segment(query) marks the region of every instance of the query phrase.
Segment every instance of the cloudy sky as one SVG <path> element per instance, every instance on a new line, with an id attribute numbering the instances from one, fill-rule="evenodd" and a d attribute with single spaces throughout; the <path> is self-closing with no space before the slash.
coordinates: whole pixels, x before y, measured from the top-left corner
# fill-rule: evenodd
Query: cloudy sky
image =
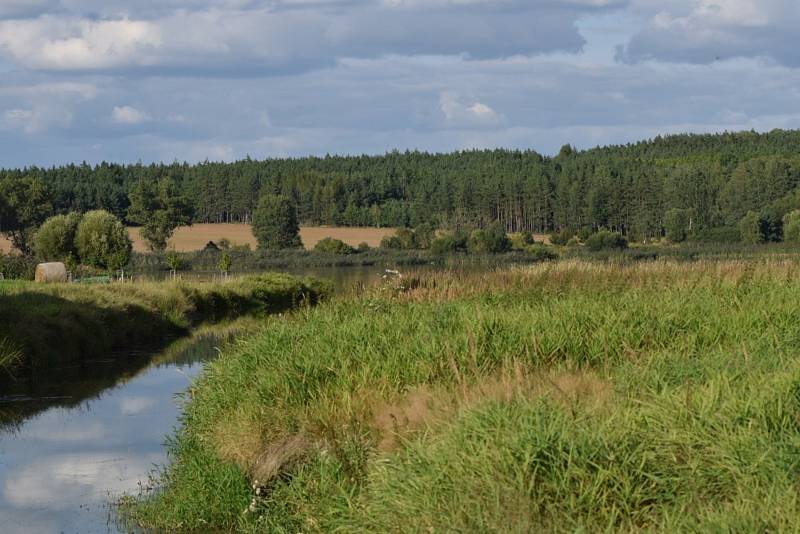
<path id="1" fill-rule="evenodd" d="M 551 154 L 567 141 L 581 147 L 637 140 L 663 133 L 800 127 L 800 51 L 795 34 L 800 23 L 800 2 L 793 0 L 136 0 L 0 0 L 0 167 L 105 160 L 125 162 L 225 160 L 334 153 L 381 153 L 395 148 L 441 151 L 478 147 L 519 147 Z"/>

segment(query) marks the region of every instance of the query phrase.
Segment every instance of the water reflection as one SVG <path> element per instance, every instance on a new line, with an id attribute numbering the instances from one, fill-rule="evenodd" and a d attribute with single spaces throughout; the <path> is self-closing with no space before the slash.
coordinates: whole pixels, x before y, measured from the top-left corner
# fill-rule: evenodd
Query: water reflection
<path id="1" fill-rule="evenodd" d="M 4 397 L 5 426 L 0 432 L 0 529 L 4 534 L 62 532 L 116 532 L 117 528 L 108 504 L 110 499 L 125 492 L 135 492 L 155 466 L 165 464 L 164 439 L 173 429 L 180 412 L 174 393 L 184 391 L 201 369 L 203 361 L 216 356 L 219 337 L 205 336 L 182 341 L 155 357 L 136 355 L 129 359 L 117 359 L 85 365 L 78 369 L 62 369 L 16 384 L 16 392 Z"/>

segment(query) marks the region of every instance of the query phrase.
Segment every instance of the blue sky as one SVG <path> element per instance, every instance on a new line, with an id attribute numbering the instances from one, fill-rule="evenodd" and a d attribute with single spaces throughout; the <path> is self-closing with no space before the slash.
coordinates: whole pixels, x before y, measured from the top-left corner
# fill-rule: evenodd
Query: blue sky
<path id="1" fill-rule="evenodd" d="M 800 22 L 800 3 L 795 0 L 141 0 L 0 0 L 0 166 L 46 165 L 76 161 L 193 161 L 336 153 L 380 153 L 396 148 L 441 151 L 481 147 L 529 148 L 551 154 L 566 142 L 582 147 L 632 141 L 664 133 L 800 127 L 800 52 L 795 34 Z"/>

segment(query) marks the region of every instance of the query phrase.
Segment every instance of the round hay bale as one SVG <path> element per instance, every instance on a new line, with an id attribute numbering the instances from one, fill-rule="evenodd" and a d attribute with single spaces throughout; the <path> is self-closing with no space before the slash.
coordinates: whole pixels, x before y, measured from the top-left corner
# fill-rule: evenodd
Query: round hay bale
<path id="1" fill-rule="evenodd" d="M 67 272 L 65 264 L 60 262 L 53 262 L 51 263 L 42 263 L 37 265 L 35 272 L 35 281 L 41 283 L 60 283 L 67 282 Z"/>

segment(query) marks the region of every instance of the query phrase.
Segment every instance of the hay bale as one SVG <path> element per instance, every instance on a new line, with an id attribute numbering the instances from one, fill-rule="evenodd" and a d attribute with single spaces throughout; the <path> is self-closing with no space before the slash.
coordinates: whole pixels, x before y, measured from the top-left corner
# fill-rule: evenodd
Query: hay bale
<path id="1" fill-rule="evenodd" d="M 35 272 L 35 281 L 41 283 L 60 283 L 67 282 L 67 272 L 65 264 L 60 262 L 53 262 L 51 263 L 42 263 L 37 265 Z"/>

